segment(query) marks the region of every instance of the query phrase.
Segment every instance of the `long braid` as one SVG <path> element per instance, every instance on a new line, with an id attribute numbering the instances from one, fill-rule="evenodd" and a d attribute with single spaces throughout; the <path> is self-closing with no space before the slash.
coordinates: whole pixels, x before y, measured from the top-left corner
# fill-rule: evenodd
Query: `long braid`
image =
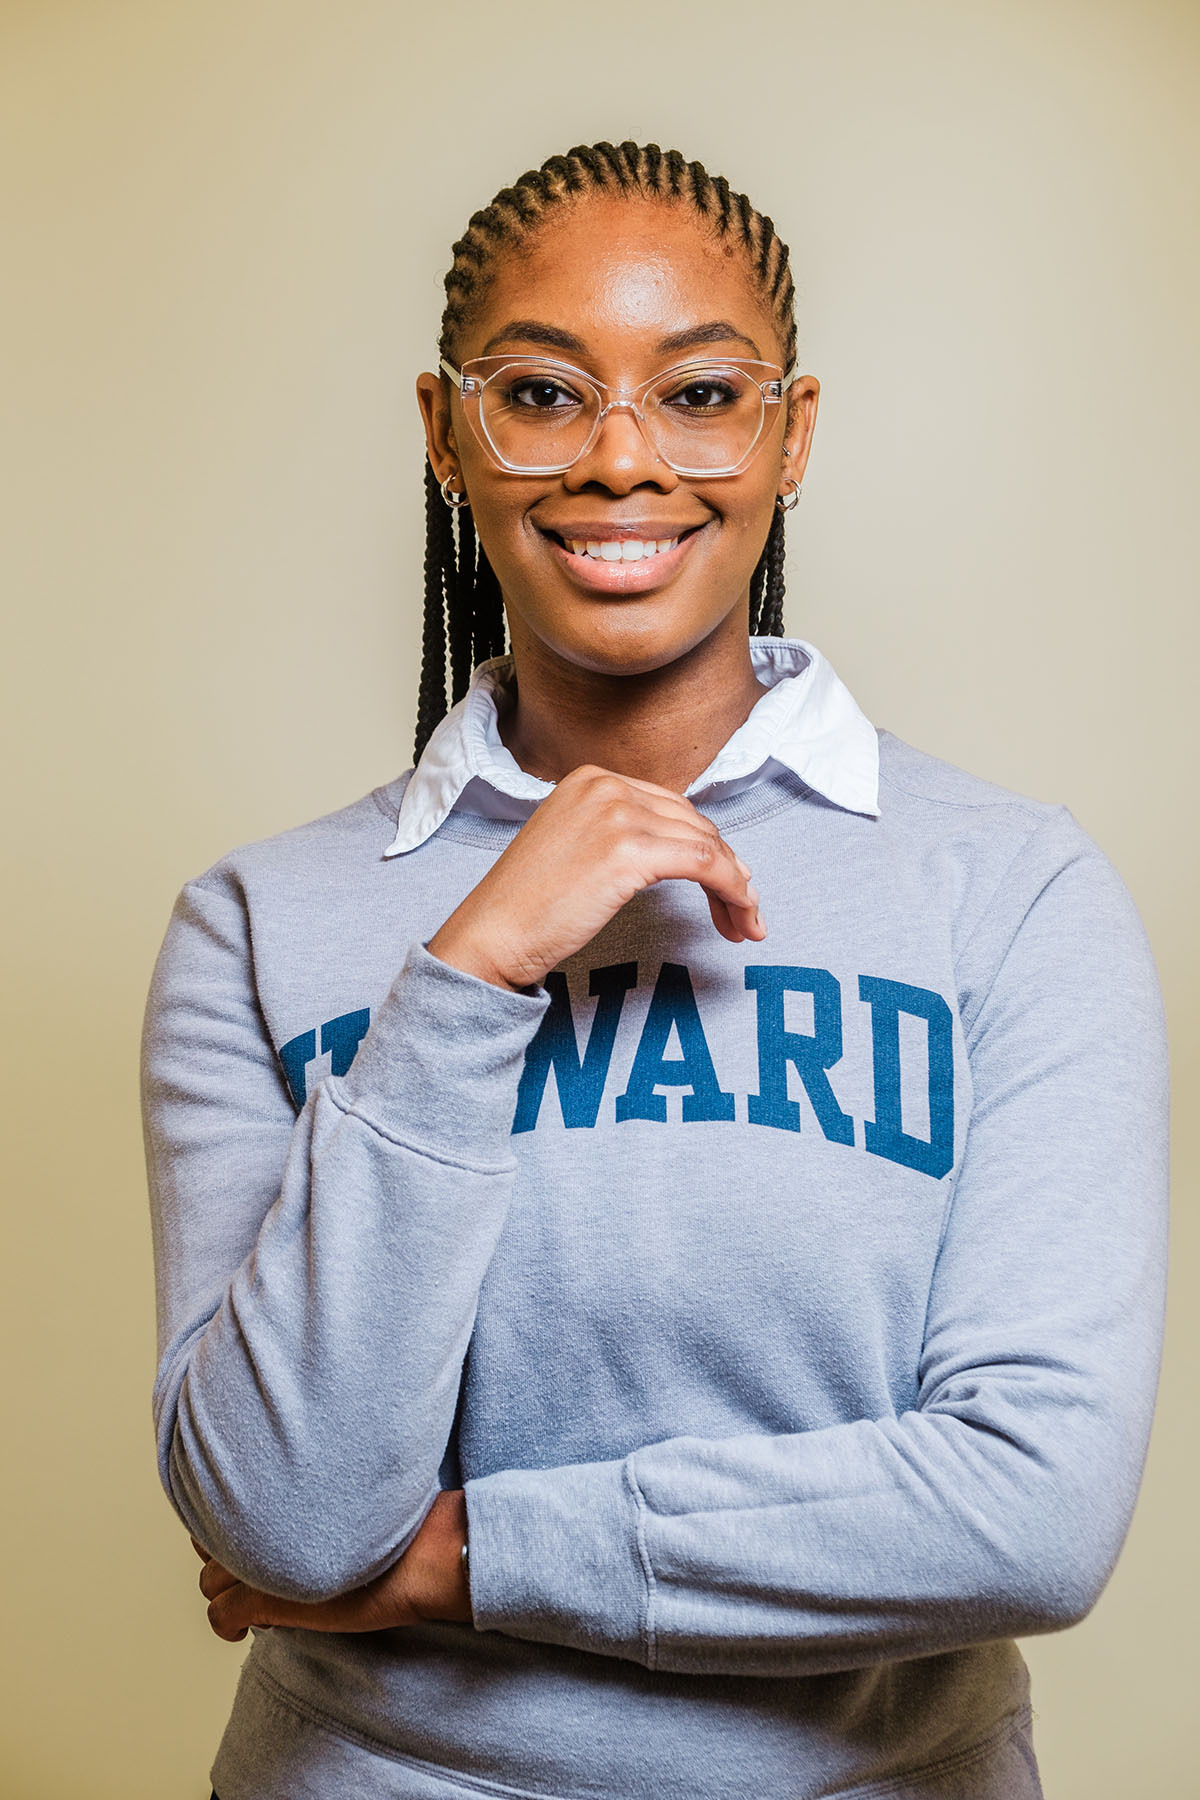
<path id="1" fill-rule="evenodd" d="M 479 621 L 480 640 L 483 645 L 485 658 L 503 655 L 506 647 L 506 631 L 502 592 L 499 583 L 481 545 L 479 551 L 475 591 L 476 615 Z"/>
<path id="2" fill-rule="evenodd" d="M 440 354 L 454 361 L 459 336 L 485 293 L 493 260 L 534 232 L 552 209 L 587 193 L 633 194 L 691 206 L 716 236 L 745 251 L 753 279 L 773 313 L 782 339 L 785 367 L 790 367 L 796 356 L 795 298 L 788 251 L 769 217 L 757 211 L 747 197 L 677 151 L 626 141 L 617 146 L 607 142 L 577 146 L 528 171 L 472 216 L 463 235 L 453 246 L 439 344 Z M 504 652 L 506 639 L 502 594 L 477 536 L 469 508 L 458 510 L 458 541 L 430 470 L 426 470 L 427 522 L 425 625 L 416 747 L 417 757 L 446 709 L 447 654 L 452 704 L 467 689 L 473 664 Z M 750 631 L 782 635 L 783 565 L 783 518 L 777 510 L 763 554 L 750 581 Z"/>
<path id="3" fill-rule="evenodd" d="M 765 548 L 751 577 L 749 592 L 749 606 L 748 629 L 751 636 L 760 635 L 763 601 L 767 577 L 767 558 Z"/>
<path id="4" fill-rule="evenodd" d="M 766 590 L 760 617 L 759 631 L 762 635 L 783 636 L 782 608 L 785 589 L 784 573 L 785 551 L 785 525 L 783 512 L 776 506 L 763 557 L 766 565 Z"/>
<path id="5" fill-rule="evenodd" d="M 455 560 L 455 579 L 449 592 L 448 625 L 447 633 L 450 665 L 451 703 L 456 703 L 467 690 L 473 665 L 474 632 L 472 599 L 476 577 L 476 537 L 473 525 L 466 521 L 466 507 L 456 511 L 452 528 L 457 528 L 457 552 Z"/>
<path id="6" fill-rule="evenodd" d="M 449 517 L 432 466 L 425 462 L 426 513 L 426 546 L 424 564 L 424 608 L 422 654 L 414 760 L 418 759 L 429 737 L 446 710 L 447 597 L 454 579 L 453 544 Z"/>

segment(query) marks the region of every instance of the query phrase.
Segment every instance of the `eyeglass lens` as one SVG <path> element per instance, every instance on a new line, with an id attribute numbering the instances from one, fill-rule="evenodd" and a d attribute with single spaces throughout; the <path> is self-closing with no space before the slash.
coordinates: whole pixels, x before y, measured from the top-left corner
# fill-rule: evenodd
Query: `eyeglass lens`
<path id="1" fill-rule="evenodd" d="M 761 429 L 765 406 L 761 389 L 749 372 L 722 363 L 667 374 L 641 394 L 639 404 L 647 437 L 660 458 L 679 470 L 716 472 L 734 469 L 752 449 Z M 568 467 L 585 450 L 605 403 L 599 391 L 586 381 L 534 360 L 511 362 L 485 380 L 479 398 L 481 427 L 501 459 L 513 467 L 543 470 Z"/>

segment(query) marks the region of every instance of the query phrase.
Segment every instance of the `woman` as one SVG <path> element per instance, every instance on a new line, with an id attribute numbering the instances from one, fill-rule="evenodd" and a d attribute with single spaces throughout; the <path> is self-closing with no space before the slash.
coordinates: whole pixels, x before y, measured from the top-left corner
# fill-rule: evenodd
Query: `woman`
<path id="1" fill-rule="evenodd" d="M 783 527 L 809 458 L 819 385 L 797 371 L 788 256 L 770 221 L 695 163 L 629 144 L 577 148 L 504 190 L 455 247 L 437 371 L 418 380 L 430 464 L 426 634 L 416 770 L 332 817 L 232 853 L 182 892 L 157 968 L 146 1027 L 146 1108 L 159 1275 L 161 1356 L 155 1403 L 163 1481 L 200 1554 L 212 1628 L 231 1641 L 258 1630 L 212 1777 L 223 1800 L 292 1800 L 300 1794 L 613 1796 L 866 1795 L 1013 1800 L 1039 1794 L 1025 1665 L 1014 1638 L 1076 1623 L 1103 1591 L 1128 1528 L 1146 1450 L 1161 1344 L 1165 1246 L 1165 1052 L 1154 963 L 1127 890 L 1070 812 L 987 784 L 872 728 L 815 646 L 782 636 Z M 445 718 L 444 601 L 455 706 Z"/>

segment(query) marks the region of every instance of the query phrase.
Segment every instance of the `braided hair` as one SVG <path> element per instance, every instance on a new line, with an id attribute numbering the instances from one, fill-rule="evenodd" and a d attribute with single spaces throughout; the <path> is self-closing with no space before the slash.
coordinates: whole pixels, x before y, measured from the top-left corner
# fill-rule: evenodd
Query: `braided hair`
<path id="1" fill-rule="evenodd" d="M 464 235 L 453 245 L 453 263 L 445 278 L 446 301 L 439 342 L 439 354 L 454 361 L 457 339 L 485 292 L 493 259 L 537 228 L 549 210 L 586 193 L 632 194 L 691 206 L 720 238 L 741 245 L 750 262 L 754 282 L 777 320 L 787 369 L 796 357 L 794 290 L 787 247 L 778 236 L 772 220 L 696 161 L 687 162 L 678 151 L 628 142 L 576 147 L 527 172 L 471 217 Z M 427 518 L 423 652 L 414 756 L 419 758 L 434 728 L 447 711 L 447 672 L 451 705 L 464 695 L 476 663 L 503 654 L 507 644 L 500 586 L 476 534 L 469 506 L 446 507 L 430 464 L 425 468 Z M 776 507 L 767 540 L 750 582 L 749 632 L 755 634 L 783 636 L 784 518 Z"/>

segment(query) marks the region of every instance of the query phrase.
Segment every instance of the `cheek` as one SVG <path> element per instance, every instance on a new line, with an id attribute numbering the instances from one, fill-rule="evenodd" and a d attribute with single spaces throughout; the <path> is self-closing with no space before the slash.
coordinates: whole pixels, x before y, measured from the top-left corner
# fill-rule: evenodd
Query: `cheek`
<path id="1" fill-rule="evenodd" d="M 488 465 L 464 457 L 463 472 L 476 531 L 494 568 L 512 562 L 521 552 L 526 535 L 525 516 L 539 496 L 524 492 L 524 485 L 516 481 L 509 483 Z"/>
<path id="2" fill-rule="evenodd" d="M 528 584 L 532 548 L 531 535 L 524 524 L 524 510 L 489 499 L 472 509 L 477 534 L 492 567 L 506 588 L 518 590 Z"/>
<path id="3" fill-rule="evenodd" d="M 773 521 L 782 458 L 783 420 L 778 420 L 764 436 L 748 467 L 739 475 L 712 484 L 700 491 L 705 502 L 721 517 L 723 549 L 740 561 L 748 559 L 751 572 L 763 549 Z"/>
<path id="4" fill-rule="evenodd" d="M 726 498 L 722 507 L 722 529 L 719 548 L 722 555 L 752 571 L 764 547 L 772 524 L 777 486 L 773 471 L 756 469 L 737 479 L 737 489 Z"/>

